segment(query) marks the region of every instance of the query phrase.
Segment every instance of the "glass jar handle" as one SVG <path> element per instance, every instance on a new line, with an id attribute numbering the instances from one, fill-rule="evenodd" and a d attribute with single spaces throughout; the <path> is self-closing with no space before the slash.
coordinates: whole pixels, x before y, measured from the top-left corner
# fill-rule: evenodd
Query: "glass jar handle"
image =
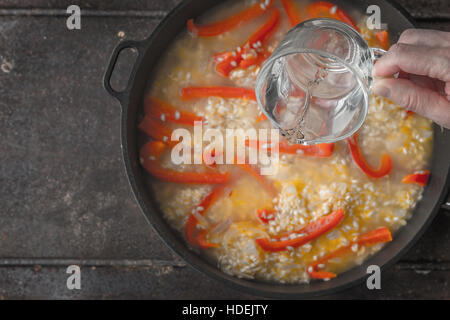
<path id="1" fill-rule="evenodd" d="M 382 57 L 387 51 L 383 49 L 374 47 L 371 47 L 372 55 L 374 60 L 376 60 Z"/>

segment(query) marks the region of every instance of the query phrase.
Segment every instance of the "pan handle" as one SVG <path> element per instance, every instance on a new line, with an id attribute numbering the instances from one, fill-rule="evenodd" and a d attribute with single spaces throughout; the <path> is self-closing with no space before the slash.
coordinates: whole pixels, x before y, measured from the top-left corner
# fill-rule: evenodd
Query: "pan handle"
<path id="1" fill-rule="evenodd" d="M 448 196 L 447 197 L 447 198 L 441 206 L 441 208 L 450 212 L 450 192 Z"/>
<path id="2" fill-rule="evenodd" d="M 129 92 L 131 84 L 136 72 L 137 61 L 138 61 L 142 51 L 141 49 L 142 43 L 138 41 L 128 40 L 119 43 L 115 48 L 112 54 L 107 68 L 104 76 L 103 83 L 105 89 L 109 94 L 117 99 L 122 102 L 123 99 Z M 123 49 L 137 49 L 137 56 L 134 65 L 130 74 L 130 78 L 125 89 L 121 91 L 117 91 L 112 88 L 110 81 L 119 56 Z"/>

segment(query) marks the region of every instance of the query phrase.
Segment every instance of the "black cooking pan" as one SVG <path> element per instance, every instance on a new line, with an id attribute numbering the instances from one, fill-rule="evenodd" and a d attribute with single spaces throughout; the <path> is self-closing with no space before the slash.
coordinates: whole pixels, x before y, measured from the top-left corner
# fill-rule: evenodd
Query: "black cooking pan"
<path id="1" fill-rule="evenodd" d="M 141 42 L 131 41 L 123 41 L 115 48 L 104 77 L 104 86 L 109 93 L 120 101 L 122 110 L 121 139 L 124 161 L 129 181 L 135 196 L 145 216 L 166 244 L 195 268 L 223 283 L 251 294 L 281 298 L 303 298 L 332 293 L 355 284 L 365 279 L 367 267 L 374 264 L 384 268 L 393 263 L 417 241 L 429 225 L 441 206 L 448 205 L 447 197 L 449 186 L 450 142 L 449 131 L 443 131 L 436 125 L 434 129 L 435 137 L 431 168 L 431 177 L 423 195 L 407 225 L 400 229 L 393 241 L 385 246 L 381 251 L 364 262 L 360 267 L 356 267 L 327 282 L 319 281 L 308 284 L 290 285 L 240 279 L 223 273 L 212 263 L 197 253 L 189 249 L 181 235 L 173 230 L 164 219 L 161 211 L 156 205 L 151 191 L 145 182 L 145 173 L 138 160 L 138 132 L 137 127 L 138 115 L 142 113 L 143 100 L 152 70 L 173 40 L 184 29 L 189 18 L 198 17 L 209 9 L 223 2 L 219 0 L 192 0 L 181 3 L 163 20 L 149 38 Z M 414 27 L 411 17 L 399 6 L 387 0 L 363 1 L 333 1 L 349 13 L 358 8 L 362 13 L 370 5 L 376 4 L 381 8 L 382 23 L 387 23 L 395 41 L 403 30 Z M 126 48 L 135 48 L 138 53 L 126 90 L 120 92 L 113 90 L 110 84 L 110 79 L 120 52 Z"/>

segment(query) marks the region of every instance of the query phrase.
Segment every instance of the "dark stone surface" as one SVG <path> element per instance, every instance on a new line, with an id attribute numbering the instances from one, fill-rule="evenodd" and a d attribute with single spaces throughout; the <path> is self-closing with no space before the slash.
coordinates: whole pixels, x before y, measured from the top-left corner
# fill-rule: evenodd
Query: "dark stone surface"
<path id="1" fill-rule="evenodd" d="M 158 240 L 140 213 L 129 188 L 122 165 L 119 136 L 119 106 L 102 88 L 102 75 L 110 54 L 119 40 L 117 33 L 122 30 L 126 34 L 133 32 L 133 39 L 145 38 L 158 22 L 147 19 L 84 18 L 81 31 L 67 31 L 64 18 L 7 18 L 0 19 L 1 34 L 0 43 L 2 59 L 12 64 L 12 70 L 8 73 L 0 72 L 0 119 L 2 140 L 0 144 L 2 209 L 0 233 L 5 241 L 0 247 L 0 257 L 94 257 L 139 258 L 151 256 L 158 258 L 170 258 L 166 250 L 160 250 L 148 244 Z"/>
<path id="2" fill-rule="evenodd" d="M 64 9 L 73 3 L 85 9 L 106 10 L 159 10 L 168 11 L 178 3 L 182 0 L 174 0 L 160 1 L 156 0 L 144 1 L 133 1 L 113 0 L 109 1 L 89 0 L 23 0 L 19 1 L 13 0 L 0 0 L 0 8 L 39 8 L 43 9 L 48 8 L 54 9 L 55 8 Z M 433 18 L 437 17 L 450 19 L 450 2 L 447 0 L 396 0 L 396 2 L 403 6 L 413 17 L 422 18 Z"/>
<path id="3" fill-rule="evenodd" d="M 119 105 L 103 89 L 101 83 L 103 73 L 112 50 L 122 38 L 117 34 L 122 31 L 125 39 L 142 39 L 149 35 L 160 20 L 133 16 L 114 17 L 102 16 L 83 17 L 81 31 L 67 31 L 64 17 L 51 15 L 39 16 L 0 16 L 0 145 L 0 298 L 222 298 L 252 298 L 214 281 L 188 267 L 167 248 L 143 218 L 132 195 L 122 166 L 119 136 Z M 362 285 L 326 298 L 450 298 L 449 282 L 450 276 L 450 213 L 441 212 L 425 235 L 400 263 L 383 274 L 383 291 L 370 292 Z M 130 10 L 169 11 L 178 1 L 62 1 L 26 0 L 20 1 L 0 0 L 0 9 L 23 8 L 63 8 L 76 3 L 93 10 Z M 82 290 L 74 292 L 65 288 L 65 266 L 74 262 L 82 263 Z M 427 19 L 418 25 L 450 31 L 450 21 Z M 433 4 L 442 10 L 448 2 L 434 0 Z"/>
<path id="4" fill-rule="evenodd" d="M 131 268 L 115 267 L 81 267 L 81 290 L 67 290 L 66 285 L 67 276 L 65 267 L 20 267 L 0 268 L 1 287 L 0 292 L 0 298 L 19 299 L 24 297 L 38 299 L 187 299 L 262 299 L 259 297 L 253 296 L 227 288 L 189 268 L 182 268 L 158 265 L 150 267 Z M 360 285 L 336 295 L 320 297 L 320 299 L 435 299 L 448 297 L 450 286 L 448 278 L 449 268 L 428 270 L 419 269 L 415 266 L 404 264 L 397 264 L 396 266 L 384 272 L 381 284 L 381 290 L 368 290 L 365 284 Z M 10 291 L 3 290 L 8 287 Z"/>
<path id="5" fill-rule="evenodd" d="M 102 0 L 19 0 L 21 1 L 13 0 L 0 0 L 0 8 L 46 8 L 55 9 L 53 8 L 65 9 L 70 5 L 79 5 L 81 9 L 110 10 L 149 10 L 153 11 L 158 10 L 162 10 L 167 11 L 172 9 L 177 4 L 181 2 L 181 0 L 167 0 L 163 1 L 157 0 L 151 0 L 147 1 L 143 0 L 126 1 L 120 0 L 112 0 L 108 1 Z"/>

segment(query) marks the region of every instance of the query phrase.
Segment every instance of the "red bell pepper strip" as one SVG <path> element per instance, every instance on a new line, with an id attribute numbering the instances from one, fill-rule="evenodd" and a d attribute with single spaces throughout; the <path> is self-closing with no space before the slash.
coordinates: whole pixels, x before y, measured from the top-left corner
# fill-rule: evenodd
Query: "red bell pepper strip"
<path id="1" fill-rule="evenodd" d="M 216 22 L 204 25 L 196 25 L 193 19 L 188 20 L 187 25 L 189 31 L 195 35 L 202 37 L 213 37 L 222 34 L 231 30 L 265 13 L 267 9 L 271 7 L 273 3 L 273 0 L 270 0 L 267 2 L 263 0 L 257 2 L 252 6 L 246 9 L 223 20 Z"/>
<path id="2" fill-rule="evenodd" d="M 383 30 L 375 33 L 375 37 L 376 37 L 382 49 L 387 50 L 389 49 L 389 36 L 387 30 Z"/>
<path id="3" fill-rule="evenodd" d="M 150 141 L 143 146 L 140 151 L 140 160 L 142 165 L 148 173 L 158 179 L 170 182 L 192 184 L 219 184 L 227 182 L 229 179 L 229 173 L 211 172 L 206 173 L 194 172 L 181 172 L 161 167 L 158 160 L 164 151 L 166 147 L 164 143 L 160 141 Z"/>
<path id="4" fill-rule="evenodd" d="M 252 56 L 250 57 L 246 56 L 246 58 L 240 61 L 239 65 L 242 69 L 246 69 L 250 67 L 251 66 L 256 65 L 261 66 L 270 55 L 270 54 L 271 53 L 266 50 L 262 51 L 264 52 L 258 52 L 257 56 Z"/>
<path id="5" fill-rule="evenodd" d="M 391 233 L 388 228 L 384 227 L 380 227 L 380 228 L 373 230 L 362 235 L 355 241 L 346 246 L 340 248 L 326 255 L 307 267 L 307 271 L 311 278 L 320 279 L 329 279 L 334 278 L 337 276 L 335 273 L 324 271 L 318 271 L 318 266 L 326 263 L 331 259 L 339 257 L 352 251 L 351 247 L 352 248 L 355 244 L 359 246 L 363 246 L 374 245 L 379 243 L 388 242 L 392 241 L 392 237 Z"/>
<path id="6" fill-rule="evenodd" d="M 336 277 L 337 276 L 336 274 L 332 272 L 322 271 L 315 271 L 314 269 L 309 271 L 308 272 L 308 273 L 311 278 L 318 279 L 331 279 Z"/>
<path id="7" fill-rule="evenodd" d="M 293 27 L 300 23 L 302 21 L 300 13 L 298 9 L 292 0 L 281 0 L 282 4 L 290 22 L 291 26 Z"/>
<path id="8" fill-rule="evenodd" d="M 209 231 L 207 230 L 200 230 L 197 232 L 196 241 L 199 247 L 203 248 L 201 249 L 215 248 L 220 247 L 220 244 L 207 241 L 207 235 Z"/>
<path id="9" fill-rule="evenodd" d="M 287 141 L 283 140 L 278 143 L 279 153 L 286 154 L 294 154 L 312 157 L 324 158 L 329 157 L 333 154 L 334 150 L 334 143 L 326 143 L 314 145 L 289 144 Z M 270 142 L 259 141 L 257 144 L 259 148 L 263 148 L 269 152 L 275 146 Z M 251 148 L 252 145 L 248 139 L 245 144 Z"/>
<path id="10" fill-rule="evenodd" d="M 269 57 L 271 53 L 266 50 L 261 50 L 259 48 L 250 54 L 246 48 L 243 56 L 242 54 L 242 60 L 240 60 L 239 65 L 240 68 L 246 69 L 253 65 L 260 65 Z M 214 62 L 217 64 L 222 62 L 232 57 L 232 53 L 228 51 L 214 54 Z"/>
<path id="11" fill-rule="evenodd" d="M 168 145 L 172 147 L 179 142 L 171 141 L 171 137 L 172 131 L 166 126 L 162 123 L 147 115 L 146 115 L 139 125 L 138 124 L 138 129 L 142 131 L 154 139 L 163 142 Z"/>
<path id="12" fill-rule="evenodd" d="M 230 51 L 227 51 L 223 52 L 217 53 L 213 55 L 213 61 L 217 64 L 229 58 L 232 54 Z"/>
<path id="13" fill-rule="evenodd" d="M 203 121 L 203 118 L 193 113 L 185 111 L 178 110 L 174 107 L 168 103 L 160 99 L 150 96 L 148 96 L 145 101 L 144 108 L 144 113 L 147 115 L 164 122 L 165 121 L 185 125 L 193 126 L 195 121 Z"/>
<path id="14" fill-rule="evenodd" d="M 392 237 L 391 233 L 387 227 L 381 227 L 374 230 L 368 232 L 362 235 L 357 239 L 356 244 L 363 246 L 368 245 L 374 245 L 383 242 L 388 242 L 392 241 Z"/>
<path id="15" fill-rule="evenodd" d="M 410 116 L 416 113 L 414 113 L 414 112 L 410 110 L 406 110 L 404 119 L 406 119 Z"/>
<path id="16" fill-rule="evenodd" d="M 256 242 L 263 250 L 271 252 L 276 252 L 285 250 L 289 247 L 299 247 L 317 238 L 331 230 L 339 224 L 344 219 L 344 212 L 342 208 L 310 223 L 305 227 L 297 231 L 291 232 L 277 237 L 274 241 L 268 238 L 259 238 L 255 240 Z M 293 234 L 297 236 L 294 238 L 290 238 Z M 287 240 L 283 239 L 287 238 Z"/>
<path id="17" fill-rule="evenodd" d="M 353 136 L 347 139 L 348 144 L 354 161 L 357 165 L 364 173 L 370 177 L 375 178 L 379 178 L 383 177 L 387 175 L 391 172 L 393 166 L 391 157 L 386 154 L 382 154 L 381 161 L 381 165 L 379 169 L 374 169 L 368 164 L 363 155 L 359 147 L 358 142 L 357 134 L 354 134 Z"/>
<path id="18" fill-rule="evenodd" d="M 257 117 L 256 121 L 257 123 L 265 120 L 268 120 L 266 116 L 262 113 Z"/>
<path id="19" fill-rule="evenodd" d="M 306 10 L 308 14 L 311 18 L 332 18 L 346 23 L 351 26 L 356 30 L 359 31 L 359 29 L 351 18 L 342 9 L 338 8 L 338 6 L 326 1 L 319 1 L 311 4 L 307 6 Z"/>
<path id="20" fill-rule="evenodd" d="M 272 34 L 275 30 L 279 23 L 280 17 L 280 13 L 276 8 L 272 9 L 269 17 L 263 25 L 254 33 L 250 37 L 245 43 L 234 52 L 229 54 L 225 53 L 219 54 L 219 59 L 216 55 L 215 60 L 220 62 L 216 66 L 216 70 L 222 75 L 226 77 L 230 74 L 231 71 L 238 67 L 240 63 L 243 59 L 243 54 L 248 50 L 255 46 L 260 45 L 262 46 Z"/>
<path id="21" fill-rule="evenodd" d="M 430 171 L 428 170 L 424 170 L 426 171 L 418 172 L 406 176 L 402 179 L 402 183 L 409 184 L 413 183 L 422 186 L 426 186 L 430 175 Z"/>
<path id="22" fill-rule="evenodd" d="M 254 90 L 245 88 L 235 87 L 217 86 L 212 87 L 186 87 L 181 89 L 181 100 L 187 100 L 203 98 L 213 96 L 225 98 L 239 98 L 251 100 L 256 101 L 256 98 Z"/>
<path id="23" fill-rule="evenodd" d="M 257 215 L 258 217 L 261 221 L 262 222 L 266 224 L 275 219 L 275 214 L 274 216 L 275 211 L 272 207 L 271 209 L 261 209 L 257 210 Z"/>
<path id="24" fill-rule="evenodd" d="M 287 141 L 283 140 L 279 144 L 279 152 L 287 154 L 297 154 L 306 156 L 310 156 L 322 158 L 330 157 L 334 151 L 334 143 L 324 143 L 315 145 L 311 145 L 289 144 Z"/>
<path id="25" fill-rule="evenodd" d="M 224 185 L 219 185 L 214 188 L 198 205 L 193 208 L 197 212 L 203 216 L 209 208 L 223 195 L 229 186 L 228 184 L 222 184 Z M 186 223 L 185 228 L 186 237 L 189 243 L 194 246 L 198 244 L 196 235 L 198 220 L 195 215 L 191 213 Z M 202 241 L 202 236 L 200 236 L 200 241 Z"/>

